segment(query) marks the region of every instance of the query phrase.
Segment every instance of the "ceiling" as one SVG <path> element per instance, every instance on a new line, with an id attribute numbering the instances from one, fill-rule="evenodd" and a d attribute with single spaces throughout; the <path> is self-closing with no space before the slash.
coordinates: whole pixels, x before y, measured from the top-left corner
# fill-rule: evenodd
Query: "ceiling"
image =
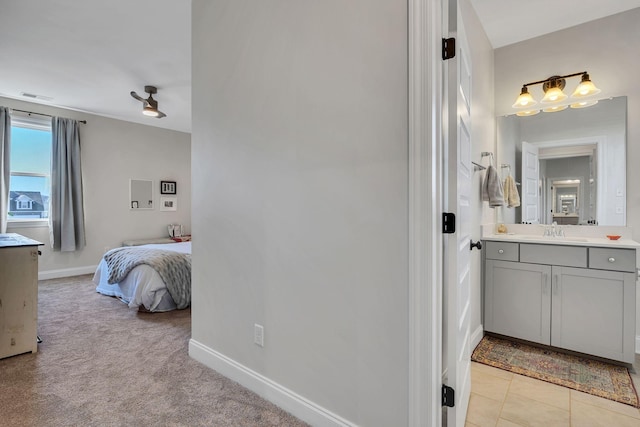
<path id="1" fill-rule="evenodd" d="M 191 0 L 46 0 L 22 0 L 18 1 L 3 1 L 0 16 L 0 53 L 3 59 L 0 66 L 0 96 L 72 109 L 108 117 L 186 132 L 191 131 Z M 156 85 L 159 91 L 154 97 L 158 102 L 158 109 L 168 115 L 160 119 L 142 115 L 143 104 L 129 96 L 132 90 L 145 98 L 144 85 Z M 21 96 L 22 92 L 50 98 L 41 100 Z"/>
<path id="2" fill-rule="evenodd" d="M 191 132 L 191 0 L 46 0 L 3 1 L 0 17 L 0 53 L 4 59 L 0 68 L 0 96 L 60 107 L 143 124 L 187 132 Z M 640 0 L 519 0 L 471 0 L 494 48 L 510 44 L 640 6 Z M 160 119 L 142 116 L 142 104 L 128 94 L 133 90 L 145 98 L 144 85 L 157 85 L 158 93 L 154 97 L 167 117 Z M 25 97 L 22 92 L 44 97 L 36 99 Z"/>
<path id="3" fill-rule="evenodd" d="M 640 0 L 495 0 L 470 0 L 481 22 L 494 49 L 584 23 L 635 8 L 640 7 Z"/>

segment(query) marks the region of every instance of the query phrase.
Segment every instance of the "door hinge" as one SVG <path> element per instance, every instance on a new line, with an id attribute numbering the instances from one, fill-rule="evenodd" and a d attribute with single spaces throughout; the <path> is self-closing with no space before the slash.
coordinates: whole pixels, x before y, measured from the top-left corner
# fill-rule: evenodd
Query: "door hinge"
<path id="1" fill-rule="evenodd" d="M 454 213 L 443 212 L 443 227 L 442 232 L 445 234 L 450 234 L 455 233 L 456 222 L 456 218 Z"/>
<path id="2" fill-rule="evenodd" d="M 442 387 L 442 406 L 450 407 L 454 407 L 455 403 L 455 392 L 453 388 L 443 384 Z"/>
<path id="3" fill-rule="evenodd" d="M 455 57 L 456 46 L 456 42 L 455 38 L 443 38 L 442 41 L 442 59 L 445 60 L 451 59 Z"/>

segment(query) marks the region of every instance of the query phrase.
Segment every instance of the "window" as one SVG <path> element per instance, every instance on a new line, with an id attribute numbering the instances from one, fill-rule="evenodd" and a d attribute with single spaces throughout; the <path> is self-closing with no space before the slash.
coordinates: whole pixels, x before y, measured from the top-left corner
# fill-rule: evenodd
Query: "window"
<path id="1" fill-rule="evenodd" d="M 31 210 L 33 205 L 33 201 L 31 200 L 18 200 L 16 203 L 16 209 L 19 210 Z"/>
<path id="2" fill-rule="evenodd" d="M 22 116 L 15 113 L 12 117 L 10 164 L 10 183 L 8 219 L 11 222 L 40 222 L 44 219 L 48 219 L 49 201 L 51 190 L 50 172 L 52 139 L 50 119 L 46 118 Z"/>

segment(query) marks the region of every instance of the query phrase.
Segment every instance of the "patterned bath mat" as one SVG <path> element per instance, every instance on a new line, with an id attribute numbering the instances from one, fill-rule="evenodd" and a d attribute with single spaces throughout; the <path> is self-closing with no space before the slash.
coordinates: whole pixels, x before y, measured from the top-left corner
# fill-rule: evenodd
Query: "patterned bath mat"
<path id="1" fill-rule="evenodd" d="M 566 387 L 611 400 L 634 406 L 639 407 L 638 396 L 627 368 L 533 346 L 486 335 L 473 352 L 472 357 L 473 361 Z"/>

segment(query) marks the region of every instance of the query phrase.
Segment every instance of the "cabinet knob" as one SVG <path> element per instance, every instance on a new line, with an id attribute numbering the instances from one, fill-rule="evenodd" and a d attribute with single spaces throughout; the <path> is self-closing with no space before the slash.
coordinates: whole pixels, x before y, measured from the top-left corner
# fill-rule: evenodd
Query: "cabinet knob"
<path id="1" fill-rule="evenodd" d="M 499 249 L 498 252 L 499 254 L 503 254 L 504 252 L 504 250 L 503 249 Z"/>
<path id="2" fill-rule="evenodd" d="M 615 258 L 614 257 L 610 257 L 609 259 L 608 257 L 608 261 L 612 263 L 615 262 Z"/>

